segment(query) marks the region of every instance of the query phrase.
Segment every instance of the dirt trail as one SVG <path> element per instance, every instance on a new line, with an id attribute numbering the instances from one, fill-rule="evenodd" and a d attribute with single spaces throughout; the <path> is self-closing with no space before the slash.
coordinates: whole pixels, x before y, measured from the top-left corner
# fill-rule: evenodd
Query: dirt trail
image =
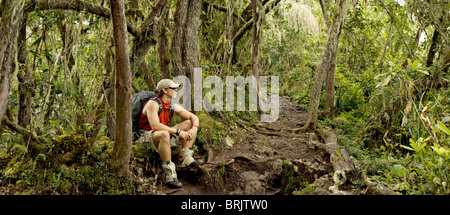
<path id="1" fill-rule="evenodd" d="M 280 97 L 280 112 L 278 121 L 268 123 L 258 123 L 254 128 L 254 132 L 248 132 L 231 147 L 225 147 L 214 156 L 212 161 L 202 166 L 201 170 L 196 172 L 188 171 L 178 171 L 178 177 L 183 184 L 183 189 L 172 190 L 159 183 L 153 182 L 153 186 L 147 185 L 147 194 L 192 195 L 224 194 L 228 195 L 238 194 L 255 195 L 291 194 L 298 187 L 303 188 L 321 178 L 320 183 L 316 183 L 315 194 L 329 194 L 328 187 L 333 185 L 332 176 L 333 168 L 330 162 L 330 156 L 325 150 L 321 141 L 316 134 L 310 133 L 293 134 L 288 130 L 299 127 L 306 119 L 307 115 L 306 111 L 296 104 L 290 101 L 288 97 Z"/>

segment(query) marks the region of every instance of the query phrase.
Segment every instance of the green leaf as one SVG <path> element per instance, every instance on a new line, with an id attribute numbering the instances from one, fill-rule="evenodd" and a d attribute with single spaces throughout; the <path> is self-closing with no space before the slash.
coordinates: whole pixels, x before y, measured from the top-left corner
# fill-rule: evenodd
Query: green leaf
<path id="1" fill-rule="evenodd" d="M 443 124 L 442 123 L 438 123 L 437 125 L 436 123 L 436 127 L 448 135 L 450 135 L 450 130 Z"/>
<path id="2" fill-rule="evenodd" d="M 419 65 L 419 60 L 414 60 L 416 61 L 412 62 L 411 61 L 408 57 L 407 60 L 409 64 L 413 70 L 417 70 L 417 69 Z"/>
<path id="3" fill-rule="evenodd" d="M 391 79 L 391 75 L 390 75 L 382 82 L 382 86 L 386 86 L 390 81 Z"/>
<path id="4" fill-rule="evenodd" d="M 416 150 L 417 152 L 417 145 L 415 141 L 411 138 L 410 138 L 409 142 L 410 140 L 410 144 L 415 152 Z"/>
<path id="5" fill-rule="evenodd" d="M 402 145 L 399 146 L 408 150 L 415 151 L 414 149 L 408 146 Z"/>
<path id="6" fill-rule="evenodd" d="M 414 151 L 417 152 L 421 151 L 425 146 L 426 146 L 427 142 L 431 137 L 426 138 L 425 141 L 422 137 L 418 139 L 417 142 L 415 141 L 411 138 L 410 139 L 410 144 Z M 405 146 L 402 147 L 405 148 Z"/>
<path id="7" fill-rule="evenodd" d="M 399 176 L 400 177 L 404 175 L 406 172 L 407 174 L 407 170 L 401 165 L 397 165 L 399 164 L 395 165 L 394 164 L 394 168 Z"/>
<path id="8" fill-rule="evenodd" d="M 414 70 L 416 70 L 418 68 L 419 64 L 419 60 L 418 59 L 414 61 L 411 66 L 413 69 Z"/>
<path id="9" fill-rule="evenodd" d="M 440 178 L 436 176 L 436 177 L 433 178 L 433 182 L 440 185 L 441 183 L 441 182 Z"/>
<path id="10" fill-rule="evenodd" d="M 374 77 L 375 80 L 377 80 L 381 78 L 383 76 L 387 74 L 388 73 L 381 73 L 383 74 L 379 74 Z"/>
<path id="11" fill-rule="evenodd" d="M 408 62 L 408 63 L 412 68 L 412 63 L 410 59 L 408 58 L 406 58 Z"/>
<path id="12" fill-rule="evenodd" d="M 418 149 L 417 152 L 421 151 L 427 144 L 425 141 Z"/>
<path id="13" fill-rule="evenodd" d="M 430 75 L 428 72 L 428 71 L 421 69 L 416 70 L 426 75 Z"/>
<path id="14" fill-rule="evenodd" d="M 400 63 L 398 64 L 393 68 L 391 72 L 394 72 L 404 63 Z"/>
<path id="15" fill-rule="evenodd" d="M 397 171 L 399 171 L 405 168 L 401 165 L 397 164 L 395 166 L 394 164 L 394 169 Z"/>
<path id="16" fill-rule="evenodd" d="M 383 81 L 376 86 L 377 89 L 379 86 L 383 86 L 383 87 L 387 85 L 391 79 L 391 75 L 388 75 Z"/>
<path id="17" fill-rule="evenodd" d="M 448 150 L 443 147 L 441 147 L 435 143 L 434 146 L 431 146 L 432 149 L 441 156 L 442 155 L 449 153 L 449 150 Z"/>
<path id="18" fill-rule="evenodd" d="M 39 44 L 42 39 L 42 37 L 39 37 L 39 38 L 35 40 L 32 44 L 32 46 Z"/>

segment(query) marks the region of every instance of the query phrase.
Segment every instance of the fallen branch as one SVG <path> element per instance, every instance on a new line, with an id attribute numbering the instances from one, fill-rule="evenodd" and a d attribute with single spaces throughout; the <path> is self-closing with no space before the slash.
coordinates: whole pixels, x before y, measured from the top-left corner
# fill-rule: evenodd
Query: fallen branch
<path id="1" fill-rule="evenodd" d="M 337 133 L 333 130 L 327 130 L 328 134 L 325 138 L 325 149 L 330 155 L 330 163 L 332 164 L 334 171 L 338 171 L 338 170 L 347 172 L 351 172 L 355 170 L 355 167 L 351 161 L 349 155 L 346 151 L 347 150 L 343 149 L 339 150 L 337 137 L 338 137 Z"/>
<path id="2" fill-rule="evenodd" d="M 39 144 L 39 145 L 43 145 L 42 140 L 46 140 L 45 138 L 34 135 L 32 132 L 18 125 L 12 121 L 10 121 L 5 115 L 1 123 L 9 127 L 11 130 L 16 132 L 24 136 L 26 140 L 27 139 L 30 139 Z"/>
<path id="3" fill-rule="evenodd" d="M 367 187 L 367 191 L 369 191 L 369 193 L 376 195 L 400 195 L 387 187 L 383 185 L 372 181 L 368 178 L 367 177 L 364 181 L 364 183 Z"/>

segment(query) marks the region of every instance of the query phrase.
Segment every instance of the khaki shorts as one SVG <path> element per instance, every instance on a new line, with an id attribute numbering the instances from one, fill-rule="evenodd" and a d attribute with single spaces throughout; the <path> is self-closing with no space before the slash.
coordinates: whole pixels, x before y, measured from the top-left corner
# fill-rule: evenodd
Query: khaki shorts
<path id="1" fill-rule="evenodd" d="M 153 141 L 152 136 L 152 132 L 153 134 L 154 130 L 149 130 L 151 131 L 147 131 L 143 132 L 141 136 L 138 140 L 138 142 L 151 147 L 159 153 L 159 152 Z M 172 135 L 171 134 L 170 143 L 171 148 L 177 147 L 182 144 L 178 136 L 175 136 L 175 137 Z M 179 125 L 176 125 L 171 128 L 173 128 L 177 129 L 177 126 Z"/>

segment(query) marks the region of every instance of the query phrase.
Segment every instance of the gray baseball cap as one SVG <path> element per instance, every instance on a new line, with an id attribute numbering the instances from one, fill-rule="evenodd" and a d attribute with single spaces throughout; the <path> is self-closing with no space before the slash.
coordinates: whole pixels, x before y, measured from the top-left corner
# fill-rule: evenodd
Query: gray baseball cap
<path id="1" fill-rule="evenodd" d="M 163 79 L 158 82 L 156 91 L 160 91 L 161 89 L 168 88 L 179 88 L 180 86 L 180 84 L 178 84 L 169 79 Z"/>

